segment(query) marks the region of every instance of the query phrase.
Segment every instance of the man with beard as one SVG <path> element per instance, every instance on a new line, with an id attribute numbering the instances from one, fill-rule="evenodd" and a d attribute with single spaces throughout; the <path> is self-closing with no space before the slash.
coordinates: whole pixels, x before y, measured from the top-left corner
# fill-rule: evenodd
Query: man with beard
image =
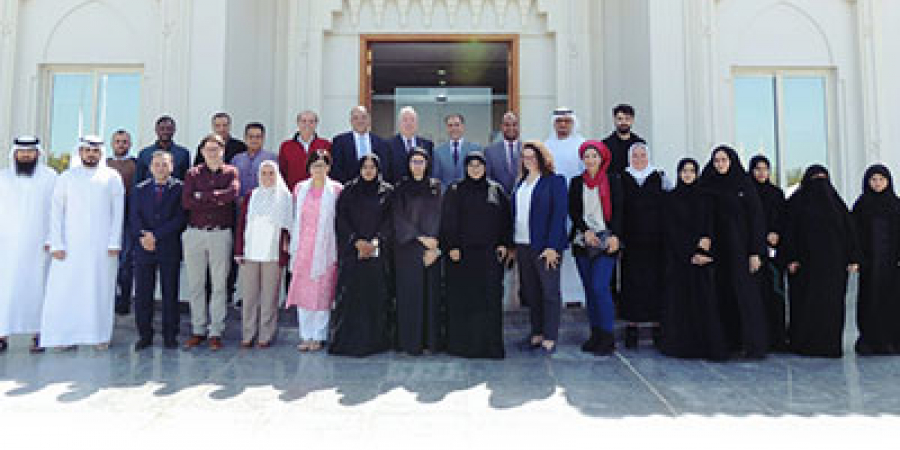
<path id="1" fill-rule="evenodd" d="M 226 144 L 226 149 L 224 155 L 224 160 L 226 164 L 232 164 L 233 159 L 238 155 L 247 151 L 248 147 L 246 143 L 233 137 L 231 133 L 232 125 L 232 118 L 227 112 L 216 112 L 211 119 L 212 134 L 213 133 L 221 137 Z M 206 162 L 202 152 L 202 146 L 198 145 L 197 151 L 194 159 L 193 166 Z"/>
<path id="2" fill-rule="evenodd" d="M 38 138 L 31 136 L 22 136 L 15 139 L 10 154 L 10 167 L 0 172 L 0 211 L 14 212 L 15 217 L 0 221 L 0 263 L 0 352 L 6 350 L 9 336 L 15 334 L 33 334 L 32 352 L 40 351 L 38 334 L 40 329 L 41 314 L 49 255 L 47 249 L 51 200 L 57 174 L 40 160 L 41 149 Z"/>
<path id="3" fill-rule="evenodd" d="M 644 139 L 632 132 L 635 116 L 635 110 L 631 105 L 625 104 L 619 104 L 613 110 L 613 114 L 616 130 L 603 140 L 604 144 L 609 148 L 612 154 L 612 160 L 609 170 L 610 173 L 619 174 L 623 173 L 628 165 L 628 151 L 634 143 L 647 143 Z"/>
<path id="4" fill-rule="evenodd" d="M 113 156 L 107 159 L 107 165 L 117 171 L 122 179 L 125 190 L 125 218 L 129 212 L 129 200 L 134 181 L 137 164 L 135 159 L 129 156 L 129 152 L 132 145 L 131 135 L 124 129 L 120 129 L 113 134 L 112 138 Z M 133 279 L 132 256 L 133 243 L 127 230 L 123 230 L 122 252 L 120 254 L 117 280 L 115 310 L 118 315 L 125 315 L 129 313 L 132 296 Z M 127 228 L 127 219 L 124 224 Z"/>
<path id="5" fill-rule="evenodd" d="M 584 169 L 578 149 L 585 140 L 578 132 L 578 121 L 574 111 L 568 108 L 556 108 L 552 114 L 552 128 L 546 144 L 552 155 L 556 173 L 565 177 L 567 186 L 571 178 L 583 173 Z M 571 252 L 565 252 L 562 257 L 561 278 L 561 287 L 562 299 L 564 303 L 574 302 L 584 304 L 585 300 L 585 293 L 578 274 L 575 260 Z M 570 229 L 570 225 L 567 218 L 566 228 Z"/>
<path id="6" fill-rule="evenodd" d="M 46 288 L 41 325 L 41 346 L 71 348 L 77 345 L 94 345 L 101 351 L 109 346 L 113 329 L 113 312 L 117 261 L 121 248 L 121 238 L 124 207 L 124 187 L 119 173 L 105 164 L 103 141 L 94 135 L 80 138 L 73 166 L 60 176 L 53 193 L 50 226 L 50 247 L 52 258 Z"/>

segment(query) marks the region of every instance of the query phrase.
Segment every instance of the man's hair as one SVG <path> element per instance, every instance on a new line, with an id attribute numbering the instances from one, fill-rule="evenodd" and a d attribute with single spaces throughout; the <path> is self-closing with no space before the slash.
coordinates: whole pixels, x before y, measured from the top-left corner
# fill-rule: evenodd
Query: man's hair
<path id="1" fill-rule="evenodd" d="M 157 150 L 153 152 L 151 157 L 151 161 L 158 158 L 165 158 L 169 159 L 170 163 L 173 159 L 172 155 L 170 152 L 162 150 Z"/>
<path id="2" fill-rule="evenodd" d="M 124 134 L 125 135 L 127 135 L 131 140 L 131 135 L 127 130 L 123 129 L 117 129 L 113 134 L 112 136 L 116 136 Z"/>
<path id="3" fill-rule="evenodd" d="M 313 116 L 315 118 L 315 122 L 318 123 L 319 121 L 319 117 L 317 113 L 311 110 L 304 110 L 297 115 L 296 120 L 299 121 L 302 117 L 303 116 L 308 114 Z"/>
<path id="4" fill-rule="evenodd" d="M 447 115 L 444 119 L 445 124 L 447 124 L 450 120 L 454 118 L 458 118 L 459 119 L 461 124 L 465 124 L 465 120 L 462 114 L 458 113 L 454 113 Z"/>
<path id="5" fill-rule="evenodd" d="M 212 142 L 219 146 L 224 150 L 226 146 L 225 142 L 219 135 L 212 133 L 207 135 L 201 140 L 200 145 L 201 149 L 205 147 L 207 143 Z"/>
<path id="6" fill-rule="evenodd" d="M 229 125 L 232 121 L 231 117 L 228 113 L 224 112 L 217 112 L 212 116 L 211 121 L 214 121 L 213 122 L 217 119 L 223 118 L 227 119 Z"/>
<path id="7" fill-rule="evenodd" d="M 620 104 L 613 108 L 613 117 L 620 113 L 633 117 L 635 116 L 635 110 L 631 105 L 627 104 Z"/>
<path id="8" fill-rule="evenodd" d="M 400 109 L 400 110 L 397 117 L 401 117 L 406 114 L 411 114 L 417 117 L 417 113 L 415 109 L 411 106 L 405 106 Z"/>
<path id="9" fill-rule="evenodd" d="M 163 115 L 157 119 L 155 125 L 159 126 L 163 123 L 169 122 L 173 124 L 175 124 L 175 120 L 170 116 L 166 115 Z"/>
<path id="10" fill-rule="evenodd" d="M 266 131 L 263 124 L 259 122 L 250 122 L 252 123 L 248 123 L 245 127 L 245 134 L 251 130 L 252 129 L 257 129 L 261 131 L 264 136 Z"/>
<path id="11" fill-rule="evenodd" d="M 508 112 L 504 113 L 501 119 L 501 122 L 507 118 L 507 117 L 511 117 L 515 119 L 517 121 L 519 121 L 519 118 L 517 114 L 513 111 L 506 111 Z"/>

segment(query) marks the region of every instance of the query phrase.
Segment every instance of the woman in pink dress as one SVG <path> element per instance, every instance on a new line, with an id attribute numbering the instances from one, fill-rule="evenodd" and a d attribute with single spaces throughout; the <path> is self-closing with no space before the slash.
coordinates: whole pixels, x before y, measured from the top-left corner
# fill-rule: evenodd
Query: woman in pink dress
<path id="1" fill-rule="evenodd" d="M 312 177 L 297 184 L 294 190 L 294 218 L 291 236 L 291 261 L 289 265 L 292 275 L 286 306 L 297 306 L 300 340 L 298 351 L 317 351 L 322 349 L 326 338 L 337 278 L 337 256 L 334 219 L 337 199 L 341 190 L 341 184 L 327 177 L 331 162 L 330 154 L 321 150 L 309 155 L 306 167 Z"/>

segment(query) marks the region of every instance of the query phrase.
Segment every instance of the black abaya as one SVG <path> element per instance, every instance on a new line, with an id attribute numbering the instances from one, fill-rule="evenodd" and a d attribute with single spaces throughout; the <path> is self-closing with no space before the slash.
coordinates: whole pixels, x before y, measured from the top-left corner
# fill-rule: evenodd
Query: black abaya
<path id="1" fill-rule="evenodd" d="M 500 185 L 486 179 L 476 180 L 468 178 L 451 186 L 444 195 L 441 230 L 441 242 L 445 252 L 455 249 L 461 250 L 461 259 L 457 262 L 445 257 L 446 285 L 446 346 L 448 353 L 469 358 L 504 358 L 502 303 L 504 267 L 496 256 L 497 246 L 511 248 L 511 232 L 512 228 L 509 202 Z"/>
<path id="2" fill-rule="evenodd" d="M 674 190 L 666 194 L 663 211 L 666 223 L 664 231 L 665 267 L 663 304 L 663 334 L 660 350 L 666 355 L 684 358 L 703 358 L 713 360 L 727 359 L 728 353 L 714 291 L 714 262 L 703 265 L 695 265 L 691 260 L 695 254 L 710 255 L 698 246 L 701 238 L 712 238 L 712 221 L 709 196 L 694 185 L 680 183 Z M 679 163 L 679 173 L 686 162 Z"/>
<path id="3" fill-rule="evenodd" d="M 766 245 L 777 253 L 774 257 L 769 250 L 762 258 L 762 266 L 755 276 L 759 286 L 761 299 L 765 310 L 770 350 L 781 351 L 786 350 L 787 341 L 786 320 L 786 288 L 784 276 L 784 268 L 777 256 L 780 245 L 772 246 L 767 240 Z M 765 223 L 766 237 L 770 233 L 775 233 L 782 239 L 786 201 L 782 189 L 768 181 L 761 183 L 754 179 L 753 183 L 761 202 Z M 769 161 L 763 156 L 756 156 L 751 159 L 750 168 L 754 169 L 759 162 L 770 166 Z"/>
<path id="4" fill-rule="evenodd" d="M 328 351 L 333 354 L 362 357 L 385 351 L 391 347 L 390 321 L 391 301 L 388 287 L 390 248 L 392 225 L 390 210 L 391 186 L 378 180 L 368 181 L 358 178 L 346 186 L 337 202 L 336 227 L 339 251 L 338 257 L 339 269 L 335 306 L 331 316 L 331 334 Z M 378 240 L 378 255 L 360 259 L 355 244 L 360 239 L 368 241 Z"/>
<path id="5" fill-rule="evenodd" d="M 788 332 L 791 351 L 806 356 L 838 357 L 842 355 L 843 332 L 845 317 L 845 301 L 848 278 L 848 265 L 859 261 L 859 252 L 854 227 L 847 207 L 826 178 L 813 179 L 815 173 L 828 173 L 822 166 L 813 166 L 808 169 L 799 189 L 788 201 L 787 212 L 788 225 L 786 230 L 784 246 L 784 257 L 787 262 L 800 262 L 799 270 L 789 276 L 789 300 L 790 320 Z"/>
<path id="6" fill-rule="evenodd" d="M 439 233 L 441 205 L 441 189 L 439 180 L 428 178 L 418 181 L 408 176 L 396 186 L 392 207 L 395 236 L 394 247 L 398 349 L 411 354 L 419 354 L 424 350 L 435 352 L 440 349 L 442 339 L 440 289 L 440 258 L 427 268 L 422 260 L 426 249 L 418 239 L 422 236 L 438 238 Z"/>
<path id="7" fill-rule="evenodd" d="M 900 269 L 897 264 L 900 259 L 900 201 L 894 192 L 892 178 L 887 168 L 880 165 L 869 167 L 864 177 L 863 193 L 853 207 L 852 215 L 859 239 L 861 254 L 859 285 L 857 301 L 857 324 L 860 331 L 856 345 L 857 354 L 888 354 L 900 351 L 900 297 L 897 292 L 900 287 Z M 868 184 L 874 174 L 880 174 L 888 180 L 887 189 L 880 193 L 874 192 Z"/>
<path id="8" fill-rule="evenodd" d="M 749 358 L 763 358 L 767 352 L 768 342 L 765 314 L 758 286 L 750 270 L 750 256 L 755 255 L 761 258 L 765 255 L 764 234 L 765 230 L 761 204 L 748 175 L 741 166 L 737 153 L 729 147 L 718 147 L 713 153 L 710 161 L 704 169 L 698 186 L 707 190 L 713 198 L 713 234 L 715 238 L 711 249 L 715 263 L 715 293 L 719 306 L 729 350 L 742 353 Z M 725 151 L 730 161 L 729 170 L 724 174 L 718 173 L 713 164 L 714 156 L 720 151 Z"/>
<path id="9" fill-rule="evenodd" d="M 663 179 L 661 173 L 657 171 L 647 176 L 643 184 L 639 185 L 633 176 L 626 171 L 622 176 L 624 228 L 622 234 L 622 240 L 621 299 L 619 305 L 619 316 L 624 320 L 631 322 L 660 322 L 663 305 L 661 301 L 663 278 L 662 237 L 662 217 Z"/>

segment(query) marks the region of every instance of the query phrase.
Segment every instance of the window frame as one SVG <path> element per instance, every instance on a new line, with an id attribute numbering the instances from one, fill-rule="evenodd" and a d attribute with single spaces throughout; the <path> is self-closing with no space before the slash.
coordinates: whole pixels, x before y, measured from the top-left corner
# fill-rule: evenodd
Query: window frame
<path id="1" fill-rule="evenodd" d="M 98 120 L 100 96 L 100 79 L 103 75 L 118 74 L 137 75 L 140 80 L 138 106 L 138 129 L 128 130 L 132 135 L 132 141 L 135 142 L 140 139 L 141 129 L 144 118 L 145 88 L 145 77 L 144 66 L 140 64 L 43 64 L 39 70 L 41 84 L 40 89 L 41 97 L 39 102 L 40 108 L 37 128 L 40 135 L 45 137 L 46 144 L 50 151 L 60 154 L 68 151 L 64 148 L 56 149 L 52 148 L 52 134 L 54 82 L 55 75 L 65 74 L 82 75 L 91 75 L 93 86 L 92 96 L 94 109 L 91 113 L 91 124 L 89 128 L 92 133 L 100 133 Z M 110 136 L 100 136 L 105 140 Z"/>
<path id="2" fill-rule="evenodd" d="M 832 67 L 749 67 L 735 66 L 732 70 L 731 96 L 732 104 L 731 116 L 733 121 L 732 134 L 732 142 L 737 142 L 737 96 L 735 83 L 738 78 L 745 77 L 771 77 L 774 81 L 775 125 L 775 147 L 773 151 L 776 157 L 773 163 L 777 169 L 777 173 L 773 174 L 776 184 L 784 188 L 788 188 L 787 181 L 783 160 L 783 144 L 785 140 L 783 119 L 784 115 L 784 78 L 801 77 L 818 77 L 824 79 L 826 142 L 825 152 L 826 156 L 824 163 L 831 174 L 834 185 L 843 174 L 843 170 L 837 170 L 841 167 L 839 132 L 837 124 L 837 97 L 836 68 Z"/>

